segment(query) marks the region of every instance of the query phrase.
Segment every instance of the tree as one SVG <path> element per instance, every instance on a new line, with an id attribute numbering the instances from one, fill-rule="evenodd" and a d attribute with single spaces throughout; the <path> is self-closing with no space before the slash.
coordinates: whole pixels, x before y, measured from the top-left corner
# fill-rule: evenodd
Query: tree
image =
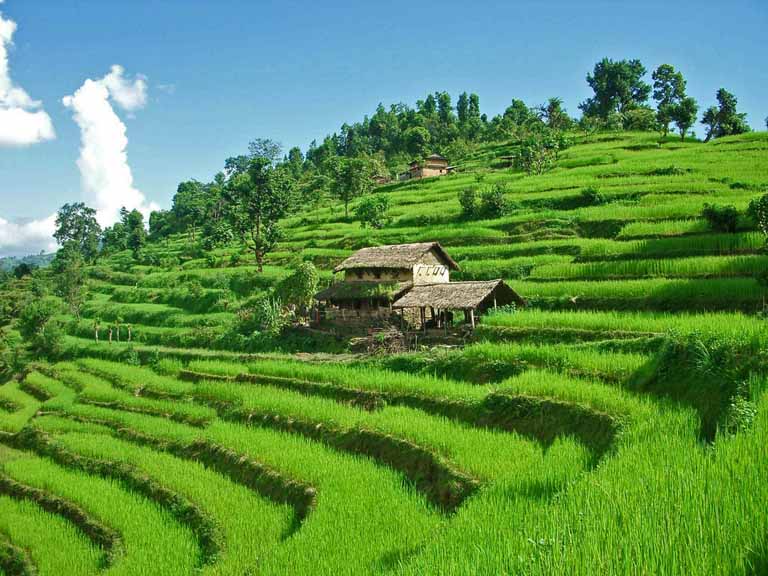
<path id="1" fill-rule="evenodd" d="M 270 139 L 261 138 L 257 138 L 250 142 L 248 147 L 249 153 L 249 159 L 262 158 L 268 160 L 270 164 L 274 165 L 280 158 L 282 154 L 282 144 L 281 144 Z"/>
<path id="2" fill-rule="evenodd" d="M 362 199 L 356 208 L 355 213 L 363 228 L 370 226 L 375 229 L 382 229 L 387 222 L 386 213 L 389 207 L 389 197 L 385 194 L 380 193 L 367 196 Z"/>
<path id="3" fill-rule="evenodd" d="M 560 150 L 568 146 L 568 142 L 562 133 L 557 133 L 544 129 L 533 133 L 519 142 L 519 151 L 515 160 L 516 167 L 530 174 L 540 175 L 554 167 Z"/>
<path id="4" fill-rule="evenodd" d="M 125 226 L 122 221 L 118 221 L 111 226 L 104 229 L 101 240 L 103 253 L 113 253 L 122 251 L 127 249 L 127 236 Z"/>
<path id="5" fill-rule="evenodd" d="M 579 106 L 585 115 L 598 117 L 607 120 L 611 112 L 623 113 L 643 105 L 647 100 L 651 90 L 650 86 L 642 80 L 647 71 L 638 59 L 615 61 L 605 58 L 595 65 L 593 73 L 587 75 L 587 82 L 594 91 L 594 96 L 588 99 Z"/>
<path id="6" fill-rule="evenodd" d="M 264 258 L 273 249 L 280 237 L 279 221 L 289 210 L 293 189 L 293 181 L 283 168 L 273 166 L 267 157 L 255 157 L 250 162 L 247 172 L 237 175 L 229 182 L 225 193 L 228 200 L 227 214 L 231 226 L 254 255 L 259 272 L 263 271 Z"/>
<path id="7" fill-rule="evenodd" d="M 137 256 L 146 243 L 146 236 L 147 236 L 142 213 L 135 209 L 126 213 L 123 220 L 123 224 L 125 229 L 126 239 L 126 247 L 134 252 L 134 257 Z"/>
<path id="8" fill-rule="evenodd" d="M 405 152 L 414 157 L 421 158 L 430 153 L 432 137 L 429 131 L 422 126 L 416 126 L 408 129 L 403 135 L 403 139 L 405 143 Z"/>
<path id="9" fill-rule="evenodd" d="M 177 223 L 176 218 L 173 212 L 168 210 L 158 210 L 150 212 L 149 221 L 149 238 L 155 241 L 159 240 L 168 236 L 175 231 Z"/>
<path id="10" fill-rule="evenodd" d="M 548 99 L 547 103 L 538 107 L 539 115 L 548 128 L 555 130 L 567 130 L 572 127 L 573 121 L 568 115 L 566 110 L 563 107 L 563 99 L 556 97 Z"/>
<path id="11" fill-rule="evenodd" d="M 674 120 L 675 110 L 686 96 L 685 94 L 686 82 L 680 72 L 676 71 L 674 67 L 668 64 L 662 64 L 652 73 L 653 85 L 653 97 L 657 104 L 657 111 L 656 118 L 662 131 L 662 135 L 665 139 L 669 131 L 669 125 Z"/>
<path id="12" fill-rule="evenodd" d="M 172 210 L 177 222 L 187 229 L 191 231 L 191 241 L 195 243 L 197 227 L 204 223 L 206 214 L 206 191 L 204 185 L 200 182 L 196 180 L 191 180 L 180 183 L 174 196 Z"/>
<path id="13" fill-rule="evenodd" d="M 739 113 L 737 110 L 737 98 L 722 87 L 716 94 L 718 106 L 712 106 L 705 111 L 702 121 L 709 128 L 705 140 L 706 143 L 713 137 L 717 138 L 730 135 L 734 135 L 749 132 L 750 128 L 746 122 L 746 113 Z"/>
<path id="14" fill-rule="evenodd" d="M 289 150 L 287 160 L 287 164 L 290 172 L 294 179 L 298 180 L 302 175 L 304 163 L 304 159 L 300 147 L 294 147 Z"/>
<path id="15" fill-rule="evenodd" d="M 70 244 L 76 248 L 87 262 L 92 262 L 96 259 L 99 249 L 99 243 L 102 231 L 96 219 L 96 211 L 83 203 L 63 204 L 56 215 L 56 229 L 53 235 L 60 245 Z"/>
<path id="16" fill-rule="evenodd" d="M 698 110 L 698 104 L 694 98 L 685 96 L 673 109 L 671 117 L 678 129 L 683 142 L 689 129 L 693 126 L 696 121 Z"/>
<path id="17" fill-rule="evenodd" d="M 36 266 L 24 262 L 13 268 L 13 274 L 16 279 L 20 279 L 24 277 L 32 274 L 36 268 Z"/>
<path id="18" fill-rule="evenodd" d="M 23 307 L 19 316 L 18 327 L 21 336 L 34 352 L 51 357 L 58 356 L 61 351 L 63 332 L 60 325 L 55 319 L 59 307 L 55 298 L 49 297 L 33 300 Z"/>
<path id="19" fill-rule="evenodd" d="M 79 320 L 82 306 L 85 300 L 86 276 L 84 270 L 85 263 L 82 255 L 72 242 L 68 242 L 63 248 L 59 250 L 50 266 L 55 274 L 54 281 L 55 293 L 67 303 L 72 314 Z"/>
<path id="20" fill-rule="evenodd" d="M 366 158 L 338 158 L 334 164 L 333 170 L 334 176 L 331 188 L 333 195 L 344 203 L 345 217 L 349 216 L 349 203 L 356 198 L 366 195 L 374 188 L 373 178 L 378 171 L 374 163 Z"/>

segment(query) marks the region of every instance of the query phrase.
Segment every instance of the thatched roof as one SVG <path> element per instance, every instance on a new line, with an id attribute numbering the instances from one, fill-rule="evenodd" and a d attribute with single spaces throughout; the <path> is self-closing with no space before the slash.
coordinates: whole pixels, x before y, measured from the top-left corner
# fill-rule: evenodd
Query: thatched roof
<path id="1" fill-rule="evenodd" d="M 438 258 L 448 267 L 454 270 L 459 270 L 458 264 L 449 256 L 438 242 L 425 242 L 408 244 L 390 245 L 364 248 L 356 252 L 334 268 L 334 272 L 351 269 L 375 269 L 379 268 L 390 269 L 408 269 L 419 263 L 425 254 L 433 250 Z"/>
<path id="2" fill-rule="evenodd" d="M 447 161 L 447 158 L 446 158 L 440 154 L 434 153 L 432 154 L 425 159 L 430 160 L 436 160 Z"/>
<path id="3" fill-rule="evenodd" d="M 365 299 L 379 299 L 391 302 L 400 296 L 412 286 L 412 282 L 372 282 L 360 281 L 362 282 L 342 282 L 333 284 L 315 295 L 317 301 L 339 302 L 337 301 L 351 301 Z"/>
<path id="4" fill-rule="evenodd" d="M 393 303 L 393 308 L 412 308 L 431 307 L 444 310 L 451 310 L 477 308 L 485 301 L 487 305 L 494 296 L 498 306 L 514 303 L 522 305 L 525 301 L 502 280 L 493 280 L 491 281 L 472 281 L 422 285 L 415 286 L 403 296 Z"/>

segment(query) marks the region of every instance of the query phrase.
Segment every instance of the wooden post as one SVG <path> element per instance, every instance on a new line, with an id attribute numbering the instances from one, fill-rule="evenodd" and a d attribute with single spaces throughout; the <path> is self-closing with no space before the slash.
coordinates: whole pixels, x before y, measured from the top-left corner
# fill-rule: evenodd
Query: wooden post
<path id="1" fill-rule="evenodd" d="M 110 346 L 112 344 L 113 332 L 112 327 L 110 327 L 109 330 L 109 342 Z"/>
<path id="2" fill-rule="evenodd" d="M 474 331 L 475 328 L 475 322 L 474 309 L 469 309 L 470 320 L 471 326 Z"/>
<path id="3" fill-rule="evenodd" d="M 494 295 L 494 299 L 493 301 L 494 309 L 497 309 L 497 300 L 495 294 Z"/>
<path id="4" fill-rule="evenodd" d="M 420 307 L 420 313 L 421 327 L 424 332 L 426 332 L 426 312 L 425 307 Z"/>

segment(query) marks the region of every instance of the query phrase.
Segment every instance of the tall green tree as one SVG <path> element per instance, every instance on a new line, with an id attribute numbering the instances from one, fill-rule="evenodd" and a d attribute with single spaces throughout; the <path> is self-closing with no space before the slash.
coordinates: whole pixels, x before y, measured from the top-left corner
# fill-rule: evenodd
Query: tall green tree
<path id="1" fill-rule="evenodd" d="M 370 158 L 339 158 L 334 164 L 333 170 L 334 174 L 331 189 L 333 195 L 344 203 L 345 217 L 349 218 L 349 204 L 353 200 L 369 193 L 374 187 L 373 177 L 378 173 L 378 167 Z"/>
<path id="2" fill-rule="evenodd" d="M 547 127 L 554 130 L 567 130 L 572 127 L 573 121 L 568 115 L 563 105 L 563 100 L 558 97 L 553 97 L 548 100 L 546 104 L 539 106 L 538 110 L 540 117 Z"/>
<path id="3" fill-rule="evenodd" d="M 737 108 L 738 101 L 735 95 L 722 88 L 717 91 L 716 97 L 718 102 L 718 106 L 712 106 L 705 111 L 702 122 L 709 128 L 704 142 L 708 142 L 713 137 L 717 138 L 730 135 L 734 135 L 749 132 L 750 128 L 746 122 L 746 113 L 738 113 Z"/>
<path id="4" fill-rule="evenodd" d="M 146 243 L 147 237 L 143 214 L 135 209 L 128 212 L 126 212 L 123 218 L 123 224 L 125 229 L 126 239 L 126 247 L 134 252 L 134 256 L 137 256 Z"/>
<path id="5" fill-rule="evenodd" d="M 254 256 L 259 272 L 263 271 L 263 266 L 266 255 L 274 248 L 280 237 L 279 220 L 285 216 L 290 207 L 293 191 L 293 180 L 284 168 L 273 166 L 268 157 L 255 157 L 249 163 L 248 170 L 232 178 L 227 185 L 225 193 L 227 197 L 227 214 L 231 227 L 240 237 Z"/>
<path id="6" fill-rule="evenodd" d="M 651 92 L 651 86 L 642 80 L 647 71 L 640 61 L 636 59 L 615 61 L 605 58 L 596 64 L 592 73 L 587 75 L 587 82 L 593 90 L 594 96 L 588 99 L 579 106 L 585 115 L 598 117 L 607 120 L 610 114 L 615 112 L 621 114 L 645 104 Z"/>
<path id="7" fill-rule="evenodd" d="M 173 198 L 172 211 L 177 222 L 185 229 L 189 231 L 192 243 L 196 241 L 196 232 L 198 228 L 204 224 L 205 220 L 207 204 L 207 196 L 204 184 L 196 180 L 190 180 L 179 183 L 176 193 Z"/>
<path id="8" fill-rule="evenodd" d="M 684 140 L 687 133 L 696 121 L 698 110 L 698 104 L 694 98 L 687 96 L 673 107 L 671 117 L 678 129 L 682 140 Z"/>
<path id="9" fill-rule="evenodd" d="M 270 164 L 276 164 L 282 155 L 282 144 L 273 140 L 264 138 L 257 138 L 248 143 L 249 159 L 262 158 L 269 160 Z"/>
<path id="10" fill-rule="evenodd" d="M 86 292 L 86 277 L 84 269 L 85 263 L 83 256 L 73 242 L 68 242 L 57 253 L 51 264 L 51 268 L 54 273 L 54 292 L 61 297 L 68 306 L 72 314 L 79 320 L 82 306 L 85 300 Z"/>
<path id="11" fill-rule="evenodd" d="M 652 73 L 653 85 L 653 97 L 657 104 L 657 121 L 662 129 L 662 136 L 666 137 L 669 131 L 669 125 L 674 120 L 675 110 L 686 96 L 685 92 L 686 82 L 681 73 L 676 71 L 674 67 L 668 64 L 662 64 Z"/>
<path id="12" fill-rule="evenodd" d="M 56 229 L 53 236 L 61 246 L 70 245 L 76 249 L 87 262 L 92 262 L 97 258 L 102 230 L 96 219 L 96 211 L 82 203 L 67 204 L 62 206 L 59 210 L 56 217 Z"/>

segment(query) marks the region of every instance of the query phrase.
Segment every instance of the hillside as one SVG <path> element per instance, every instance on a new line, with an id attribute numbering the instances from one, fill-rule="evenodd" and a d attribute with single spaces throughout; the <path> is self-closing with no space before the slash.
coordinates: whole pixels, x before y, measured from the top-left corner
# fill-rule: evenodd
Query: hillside
<path id="1" fill-rule="evenodd" d="M 236 243 L 206 251 L 186 233 L 148 243 L 137 262 L 127 249 L 87 266 L 88 292 L 77 319 L 63 303 L 55 316 L 65 334 L 56 358 L 16 358 L 0 391 L 0 574 L 10 566 L 36 566 L 40 573 L 204 574 L 765 574 L 768 569 L 768 328 L 765 318 L 768 264 L 765 236 L 748 214 L 748 206 L 768 188 L 768 133 L 758 132 L 701 142 L 659 139 L 655 132 L 575 134 L 551 171 L 535 176 L 505 167 L 508 144 L 483 144 L 448 176 L 387 184 L 376 189 L 390 200 L 384 227 L 365 228 L 329 197 L 282 221 L 283 237 L 259 273 L 252 256 Z M 330 283 L 332 267 L 361 247 L 435 240 L 461 265 L 455 279 L 503 279 L 526 299 L 527 307 L 486 315 L 465 346 L 425 348 L 398 354 L 351 354 L 346 340 L 298 326 L 269 337 L 236 329 L 249 302 L 272 290 L 304 261 L 316 264 L 322 284 Z M 467 217 L 458 201 L 461 190 L 501 185 L 508 210 L 499 218 Z M 47 270 L 1 286 L 8 318 L 46 294 Z M 734 206 L 739 216 L 722 230 L 702 215 L 707 205 Z M 7 328 L 13 347 L 21 350 L 19 321 Z"/>

